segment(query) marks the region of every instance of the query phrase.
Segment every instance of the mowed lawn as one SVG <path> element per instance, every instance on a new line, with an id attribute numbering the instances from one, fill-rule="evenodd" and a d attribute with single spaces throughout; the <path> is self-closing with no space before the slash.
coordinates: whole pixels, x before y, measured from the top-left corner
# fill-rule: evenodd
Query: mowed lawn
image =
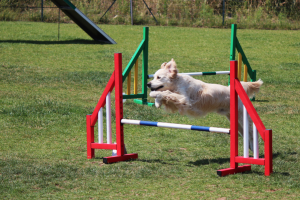
<path id="1" fill-rule="evenodd" d="M 106 84 L 114 69 L 114 52 L 123 53 L 123 67 L 124 69 L 143 38 L 143 26 L 103 25 L 99 26 L 119 44 L 113 45 L 103 45 L 94 43 L 89 36 L 74 24 L 60 24 L 60 41 L 58 41 L 58 24 L 25 22 L 0 22 L 0 199 L 188 199 L 298 199 L 300 195 L 300 125 L 300 108 L 299 104 L 300 94 L 300 31 L 264 30 L 251 30 L 237 29 L 237 35 L 252 68 L 257 70 L 257 77 L 265 82 L 253 103 L 266 127 L 273 130 L 273 156 L 274 174 L 265 178 L 263 166 L 252 165 L 252 172 L 221 177 L 217 175 L 216 170 L 229 167 L 229 135 L 183 130 L 125 125 L 125 144 L 129 153 L 139 153 L 138 160 L 105 165 L 102 161 L 103 157 L 111 155 L 111 150 L 96 150 L 96 158 L 88 160 L 86 156 L 86 115 L 92 113 Z M 230 29 L 181 28 L 175 27 L 150 27 L 149 58 L 149 74 L 154 73 L 162 63 L 174 58 L 180 72 L 215 71 L 225 71 L 229 69 Z M 229 122 L 223 117 L 211 113 L 203 118 L 195 119 L 177 114 L 166 113 L 161 109 L 134 104 L 131 99 L 124 102 L 124 118 L 229 128 Z M 227 84 L 228 75 L 197 77 L 205 82 Z M 115 130 L 115 112 L 113 108 L 112 113 L 112 130 Z M 260 157 L 264 156 L 263 142 L 260 138 Z M 239 136 L 240 154 L 242 156 L 242 140 Z M 142 58 L 139 58 L 139 72 L 140 78 Z"/>

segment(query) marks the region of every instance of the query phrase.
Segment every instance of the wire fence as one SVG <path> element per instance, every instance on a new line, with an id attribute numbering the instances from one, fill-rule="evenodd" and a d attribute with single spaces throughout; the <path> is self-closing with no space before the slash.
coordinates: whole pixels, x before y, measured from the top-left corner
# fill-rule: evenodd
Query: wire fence
<path id="1" fill-rule="evenodd" d="M 77 0 L 73 0 L 72 3 L 93 21 L 96 23 L 115 24 L 160 25 L 199 26 L 204 26 L 213 27 L 231 23 L 234 21 L 237 23 L 247 20 L 257 21 L 255 23 L 262 23 L 262 21 L 270 19 L 270 22 L 275 20 L 288 20 L 292 22 L 300 20 L 300 0 L 208 0 L 85 0 L 81 1 Z M 5 21 L 33 21 L 56 22 L 60 21 L 66 23 L 73 22 L 63 13 L 58 11 L 58 8 L 49 0 L 0 0 L 0 20 Z"/>

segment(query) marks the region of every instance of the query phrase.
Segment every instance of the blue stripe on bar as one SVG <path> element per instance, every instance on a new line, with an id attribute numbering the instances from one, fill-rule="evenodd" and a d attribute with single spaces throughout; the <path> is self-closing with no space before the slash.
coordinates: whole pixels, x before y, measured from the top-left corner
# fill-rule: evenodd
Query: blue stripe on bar
<path id="1" fill-rule="evenodd" d="M 151 126 L 157 126 L 158 122 L 146 121 L 140 121 L 140 125 Z"/>
<path id="2" fill-rule="evenodd" d="M 197 126 L 192 125 L 191 128 L 191 130 L 203 131 L 207 131 L 210 132 L 209 128 L 211 127 Z"/>

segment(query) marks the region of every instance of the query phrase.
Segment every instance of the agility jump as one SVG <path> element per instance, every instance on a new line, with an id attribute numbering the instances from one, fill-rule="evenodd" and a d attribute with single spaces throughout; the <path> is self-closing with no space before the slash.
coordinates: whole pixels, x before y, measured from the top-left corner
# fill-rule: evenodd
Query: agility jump
<path id="1" fill-rule="evenodd" d="M 151 106 L 155 104 L 147 102 L 147 79 L 153 78 L 153 74 L 148 74 L 148 57 L 149 35 L 149 28 L 144 26 L 143 33 L 143 39 L 125 69 L 123 73 L 123 83 L 127 77 L 127 86 L 126 95 L 123 96 L 124 99 L 134 99 L 135 103 Z M 243 81 L 247 82 L 247 76 L 249 75 L 251 83 L 256 81 L 256 70 L 252 70 L 247 58 L 242 48 L 236 35 L 237 29 L 237 25 L 232 23 L 231 34 L 230 56 L 230 60 L 235 60 L 236 50 L 238 53 L 238 69 L 237 74 L 240 81 L 242 80 L 242 71 L 243 71 Z M 192 76 L 220 75 L 229 75 L 229 71 L 213 71 L 211 72 L 201 72 L 179 73 L 180 74 L 186 74 Z M 142 52 L 142 63 L 142 89 L 141 93 L 138 93 L 138 59 Z M 134 65 L 134 90 L 132 95 L 131 91 L 131 71 Z M 241 69 L 244 62 L 244 70 Z M 230 85 L 230 77 L 227 84 Z M 255 100 L 254 96 L 251 100 Z"/>
<path id="2" fill-rule="evenodd" d="M 237 76 L 237 61 L 230 61 L 230 129 L 198 126 L 157 122 L 123 119 L 123 101 L 122 84 L 123 80 L 122 71 L 122 54 L 117 52 L 114 56 L 115 60 L 115 69 L 104 91 L 101 96 L 97 105 L 92 115 L 87 115 L 87 158 L 90 159 L 95 156 L 95 149 L 102 149 L 117 150 L 117 155 L 103 158 L 103 162 L 107 164 L 122 161 L 139 158 L 137 153 L 125 154 L 124 135 L 123 124 L 143 125 L 170 128 L 176 128 L 203 131 L 226 133 L 230 133 L 230 168 L 220 170 L 216 171 L 219 176 L 225 176 L 229 174 L 233 174 L 251 170 L 251 165 L 238 166 L 239 163 L 253 164 L 265 166 L 265 175 L 268 176 L 272 173 L 272 130 L 266 129 L 243 88 Z M 247 128 L 249 126 L 247 117 L 244 117 L 244 156 L 238 156 L 238 94 L 245 107 L 243 116 L 250 116 L 254 124 L 254 137 L 254 157 L 249 159 L 249 136 L 246 136 L 248 132 Z M 102 109 L 106 103 L 107 115 L 110 115 L 110 94 L 115 86 L 115 102 L 116 124 L 116 143 L 112 144 L 112 136 L 110 121 L 111 120 L 107 119 L 107 143 L 103 143 L 103 130 L 99 130 L 103 127 Z M 265 151 L 264 158 L 259 158 L 258 145 L 258 132 L 264 141 L 264 147 Z M 99 132 L 99 140 L 97 144 L 94 140 L 94 127 L 96 124 L 98 118 Z"/>

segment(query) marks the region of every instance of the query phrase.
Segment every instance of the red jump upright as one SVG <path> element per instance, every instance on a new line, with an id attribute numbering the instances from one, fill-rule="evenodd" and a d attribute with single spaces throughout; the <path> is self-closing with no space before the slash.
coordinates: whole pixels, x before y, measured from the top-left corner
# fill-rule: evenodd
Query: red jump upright
<path id="1" fill-rule="evenodd" d="M 251 170 L 251 165 L 238 166 L 239 163 L 250 164 L 265 165 L 265 175 L 268 176 L 272 173 L 272 130 L 266 129 L 248 97 L 240 82 L 237 77 L 237 61 L 230 61 L 230 168 L 220 170 L 216 171 L 219 176 L 225 176 L 231 174 L 239 173 Z M 256 159 L 252 158 L 246 158 L 238 155 L 238 96 L 239 96 L 247 110 L 249 115 L 254 123 L 264 142 L 265 157 Z"/>
<path id="2" fill-rule="evenodd" d="M 125 154 L 124 150 L 125 148 L 124 141 L 124 137 L 123 124 L 121 124 L 121 120 L 123 117 L 123 100 L 122 95 L 123 97 L 122 88 L 122 53 L 115 53 L 114 55 L 115 69 L 104 91 L 101 96 L 97 105 L 92 115 L 86 115 L 87 123 L 87 158 L 90 159 L 95 157 L 94 149 L 102 149 L 117 150 L 117 156 L 112 156 L 103 158 L 103 162 L 107 164 L 132 159 L 138 158 L 138 154 L 134 153 L 135 154 Z M 94 127 L 97 121 L 98 117 L 98 113 L 101 107 L 105 106 L 105 100 L 108 93 L 112 91 L 115 85 L 115 97 L 116 129 L 116 144 L 96 143 L 94 141 Z"/>

